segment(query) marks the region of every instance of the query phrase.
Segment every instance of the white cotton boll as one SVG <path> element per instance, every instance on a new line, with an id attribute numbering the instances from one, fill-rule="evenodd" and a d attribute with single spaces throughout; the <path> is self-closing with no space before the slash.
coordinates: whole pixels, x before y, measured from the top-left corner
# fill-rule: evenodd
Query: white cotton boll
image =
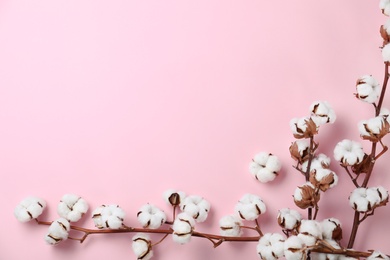
<path id="1" fill-rule="evenodd" d="M 264 152 L 260 152 L 262 153 L 257 154 L 252 161 L 249 166 L 249 170 L 256 179 L 263 183 L 265 183 L 274 180 L 281 168 L 281 163 L 279 159 L 275 156 L 269 153 Z"/>
<path id="2" fill-rule="evenodd" d="M 210 211 L 211 206 L 209 202 L 204 199 L 203 197 L 195 195 L 192 195 L 185 198 L 184 199 L 180 205 L 180 209 L 185 212 L 186 212 L 190 215 L 198 222 L 203 222 L 207 219 L 209 210 Z"/>
<path id="3" fill-rule="evenodd" d="M 319 224 L 321 224 L 322 236 L 325 239 L 334 239 L 334 232 L 337 231 L 341 230 L 341 223 L 338 219 L 334 218 L 327 218 L 329 219 L 325 219 Z"/>
<path id="4" fill-rule="evenodd" d="M 45 240 L 48 244 L 55 245 L 62 241 L 67 239 L 69 234 L 70 228 L 70 224 L 68 220 L 64 218 L 60 218 L 56 220 L 52 222 L 52 223 L 49 227 L 48 233 L 45 237 Z"/>
<path id="5" fill-rule="evenodd" d="M 298 236 L 307 246 L 311 246 L 315 244 L 318 239 L 322 239 L 322 231 L 320 223 L 314 220 L 302 220 L 300 225 L 298 229 L 299 233 Z"/>
<path id="6" fill-rule="evenodd" d="M 257 252 L 260 258 L 263 259 L 268 260 L 272 260 L 277 259 L 283 256 L 284 252 L 284 238 L 281 234 L 275 233 L 267 233 L 259 239 L 259 242 L 257 246 Z"/>
<path id="7" fill-rule="evenodd" d="M 15 207 L 14 212 L 14 216 L 21 222 L 27 222 L 40 216 L 43 212 L 43 211 L 46 207 L 46 203 L 43 199 L 36 197 L 32 197 L 32 196 L 24 199 Z"/>
<path id="8" fill-rule="evenodd" d="M 364 153 L 362 145 L 358 142 L 346 139 L 343 140 L 337 144 L 334 150 L 334 158 L 338 161 L 343 165 L 347 166 L 351 166 L 359 163 L 362 162 L 365 153 Z"/>
<path id="9" fill-rule="evenodd" d="M 332 180 L 333 179 L 331 183 L 325 183 L 330 186 L 328 187 L 331 188 L 335 187 L 338 183 L 338 176 L 332 171 L 328 169 L 320 168 L 318 170 L 317 168 L 315 174 L 315 178 L 318 182 L 322 183 L 327 177 L 332 176 Z"/>
<path id="10" fill-rule="evenodd" d="M 302 219 L 302 218 L 301 214 L 297 211 L 287 208 L 282 208 L 284 209 L 280 209 L 278 215 L 277 220 L 278 218 L 278 224 L 285 229 L 290 230 L 292 230 L 296 228 L 299 224 Z"/>
<path id="11" fill-rule="evenodd" d="M 303 199 L 302 188 L 306 186 L 312 188 L 314 191 L 315 187 L 309 182 L 307 182 L 301 186 L 296 188 L 293 196 L 295 201 L 301 201 Z"/>
<path id="12" fill-rule="evenodd" d="M 387 255 L 382 253 L 383 252 L 378 251 L 374 251 L 368 258 L 365 259 L 367 260 L 382 259 L 386 260 L 390 259 Z"/>
<path id="13" fill-rule="evenodd" d="M 305 139 L 299 139 L 301 140 L 296 140 L 295 142 L 297 145 L 299 154 L 302 156 L 303 156 L 304 152 L 307 151 L 310 146 L 310 144 L 309 140 Z"/>
<path id="14" fill-rule="evenodd" d="M 373 76 L 369 75 L 364 75 L 358 79 L 356 87 L 357 92 L 356 95 L 357 98 L 363 101 L 371 104 L 376 102 L 380 94 L 380 86 Z"/>
<path id="15" fill-rule="evenodd" d="M 190 241 L 193 230 L 195 225 L 195 221 L 192 217 L 192 216 L 185 212 L 181 212 L 183 213 L 178 214 L 172 226 L 173 231 L 172 235 L 173 241 L 182 244 L 188 243 Z"/>
<path id="16" fill-rule="evenodd" d="M 266 211 L 266 206 L 260 197 L 252 194 L 245 194 L 236 205 L 235 207 L 235 211 L 242 219 L 249 220 L 254 220 L 258 218 L 260 214 L 264 214 Z"/>
<path id="17" fill-rule="evenodd" d="M 124 218 L 125 216 L 125 212 L 117 205 L 102 205 L 93 211 L 92 216 L 93 219 L 96 227 L 100 229 L 102 228 L 117 229 L 121 228 L 123 225 Z"/>
<path id="18" fill-rule="evenodd" d="M 387 189 L 386 190 L 383 186 L 379 186 L 377 187 L 373 187 L 369 189 L 372 190 L 373 190 L 377 192 L 379 196 L 380 200 L 379 203 L 383 202 L 388 200 L 389 196 Z"/>
<path id="19" fill-rule="evenodd" d="M 319 253 L 311 252 L 311 254 L 310 255 L 312 260 L 339 260 L 340 255 L 338 254 L 331 254 Z M 339 244 L 335 241 L 330 239 L 325 239 L 325 242 L 330 245 L 334 248 L 336 249 L 340 249 L 340 248 Z"/>
<path id="20" fill-rule="evenodd" d="M 222 236 L 235 237 L 240 236 L 242 235 L 242 231 L 241 227 L 243 224 L 241 220 L 237 216 L 233 215 L 228 215 L 223 217 L 222 217 L 219 222 L 220 229 L 220 233 Z"/>
<path id="21" fill-rule="evenodd" d="M 181 191 L 177 191 L 173 189 L 172 189 L 165 191 L 163 194 L 163 198 L 165 202 L 169 205 L 176 206 L 178 205 L 183 201 L 186 196 L 186 194 L 185 193 Z"/>
<path id="22" fill-rule="evenodd" d="M 336 119 L 336 115 L 334 111 L 330 105 L 327 101 L 316 101 L 311 104 L 310 109 L 311 113 L 311 117 L 318 127 L 324 124 L 329 123 L 333 124 L 334 123 Z"/>
<path id="23" fill-rule="evenodd" d="M 388 0 L 380 0 L 379 6 L 382 11 L 383 14 L 387 16 L 390 16 L 390 1 Z"/>
<path id="24" fill-rule="evenodd" d="M 331 159 L 327 156 L 324 154 L 322 153 L 314 157 L 311 163 L 310 169 L 312 170 L 315 169 L 324 168 L 328 168 L 330 165 Z M 305 171 L 307 170 L 308 162 L 309 161 L 305 161 L 302 165 L 302 170 Z"/>
<path id="25" fill-rule="evenodd" d="M 62 217 L 72 222 L 75 222 L 81 219 L 82 216 L 87 212 L 89 207 L 86 201 L 82 198 L 74 194 L 67 194 L 62 197 L 62 198 L 57 208 L 57 213 Z"/>
<path id="26" fill-rule="evenodd" d="M 143 206 L 142 206 L 137 215 L 138 220 L 143 227 L 145 228 L 156 229 L 160 227 L 161 227 L 161 225 L 165 223 L 166 219 L 166 214 L 161 210 L 157 207 L 151 204 L 147 204 Z"/>
<path id="27" fill-rule="evenodd" d="M 304 250 L 305 246 L 304 242 L 298 237 L 296 236 L 291 236 L 285 240 L 284 245 L 284 255 L 287 260 L 302 260 L 306 254 L 305 249 Z"/>
<path id="28" fill-rule="evenodd" d="M 291 129 L 293 134 L 296 135 L 300 135 L 304 132 L 306 131 L 307 127 L 307 120 L 309 120 L 309 118 L 305 117 L 301 117 L 303 118 L 294 118 L 290 120 L 290 129 Z"/>
<path id="29" fill-rule="evenodd" d="M 389 62 L 390 60 L 390 44 L 386 44 L 382 49 L 382 57 L 384 62 Z"/>
<path id="30" fill-rule="evenodd" d="M 355 188 L 357 189 L 353 190 L 349 198 L 349 200 L 351 207 L 355 210 L 359 212 L 365 212 L 369 211 L 381 201 L 380 197 L 378 193 L 376 190 L 364 188 Z"/>
<path id="31" fill-rule="evenodd" d="M 145 234 L 137 234 L 132 238 L 133 244 L 132 242 L 132 247 L 133 251 L 137 257 L 137 259 L 148 260 L 152 258 L 153 254 L 152 248 L 151 241 L 149 236 Z"/>

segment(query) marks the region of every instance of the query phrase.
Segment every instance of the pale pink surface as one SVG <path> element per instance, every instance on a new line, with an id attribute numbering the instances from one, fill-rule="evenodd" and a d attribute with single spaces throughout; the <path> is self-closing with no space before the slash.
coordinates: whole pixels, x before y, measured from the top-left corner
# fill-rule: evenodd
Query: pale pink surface
<path id="1" fill-rule="evenodd" d="M 169 212 L 161 197 L 165 189 L 174 188 L 205 197 L 212 205 L 211 214 L 207 222 L 197 225 L 198 230 L 218 234 L 218 221 L 222 216 L 232 213 L 236 202 L 245 192 L 259 194 L 267 204 L 267 214 L 260 219 L 264 232 L 281 232 L 276 223 L 277 210 L 282 207 L 295 207 L 291 196 L 296 186 L 304 182 L 301 176 L 293 170 L 288 148 L 293 139 L 288 126 L 290 118 L 307 115 L 309 105 L 315 100 L 327 100 L 332 104 L 338 116 L 337 123 L 323 127 L 320 132 L 321 150 L 333 158 L 333 146 L 346 137 L 359 141 L 357 122 L 372 116 L 372 107 L 355 99 L 353 95 L 355 80 L 363 74 L 372 74 L 382 81 L 379 26 L 387 20 L 378 9 L 378 1 L 349 0 L 343 1 L 236 1 L 230 0 L 196 1 L 0 1 L 0 167 L 2 177 L 0 259 L 135 259 L 130 242 L 131 235 L 92 236 L 83 245 L 70 241 L 51 248 L 43 240 L 47 227 L 19 223 L 13 216 L 13 209 L 24 196 L 33 195 L 45 198 L 49 206 L 42 219 L 51 220 L 57 217 L 56 206 L 62 195 L 70 192 L 82 195 L 93 209 L 101 204 L 116 203 L 122 206 L 128 214 L 127 225 L 136 225 L 136 212 L 146 202 L 154 203 Z M 193 239 L 190 244 L 183 246 L 173 243 L 170 238 L 155 249 L 156 259 L 258 259 L 255 243 L 226 243 L 216 249 L 205 239 Z M 339 186 L 325 194 L 320 203 L 319 219 L 333 216 L 340 219 L 344 227 L 344 246 L 349 235 L 353 213 L 346 200 L 353 186 L 344 172 L 333 162 L 333 166 L 339 173 Z M 389 207 L 378 209 L 374 217 L 362 224 L 356 245 L 357 249 L 388 250 L 388 218 L 390 211 Z M 282 174 L 272 184 L 259 184 L 249 174 L 248 165 L 252 157 L 259 151 L 268 151 L 280 157 L 283 163 Z M 378 163 L 371 183 L 389 188 L 390 180 L 388 176 L 389 158 L 388 153 Z M 81 224 L 91 227 L 90 212 Z M 388 97 L 383 105 L 390 106 Z"/>

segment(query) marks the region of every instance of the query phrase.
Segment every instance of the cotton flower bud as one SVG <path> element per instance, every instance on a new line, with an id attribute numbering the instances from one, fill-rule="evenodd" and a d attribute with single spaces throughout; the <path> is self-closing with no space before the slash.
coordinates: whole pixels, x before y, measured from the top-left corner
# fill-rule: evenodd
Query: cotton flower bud
<path id="1" fill-rule="evenodd" d="M 155 206 L 151 204 L 147 204 L 143 206 L 142 206 L 137 215 L 138 220 L 143 227 L 145 228 L 156 229 L 160 227 L 161 227 L 161 225 L 165 223 L 166 219 L 166 214 L 161 210 Z"/>
<path id="2" fill-rule="evenodd" d="M 390 259 L 387 255 L 382 253 L 383 252 L 378 251 L 374 251 L 367 259 L 366 257 L 366 260 L 370 260 L 379 259 L 389 260 Z"/>
<path id="3" fill-rule="evenodd" d="M 266 212 L 266 206 L 265 204 L 260 197 L 252 194 L 245 194 L 239 201 L 236 205 L 235 207 L 235 211 L 242 219 L 252 221 L 250 220 L 254 220 L 258 218 L 260 214 L 262 214 Z"/>
<path id="4" fill-rule="evenodd" d="M 198 222 L 203 222 L 207 219 L 208 213 L 210 210 L 210 203 L 200 196 L 193 195 L 185 198 L 184 199 L 180 205 L 180 209 L 184 212 L 188 213 L 190 215 Z"/>
<path id="5" fill-rule="evenodd" d="M 357 80 L 356 87 L 357 93 L 355 93 L 355 95 L 359 100 L 372 104 L 376 102 L 379 96 L 381 91 L 379 83 L 377 82 L 373 76 L 369 75 L 365 75 L 363 76 Z"/>
<path id="6" fill-rule="evenodd" d="M 389 62 L 390 60 L 390 45 L 389 43 L 385 45 L 382 49 L 382 58 L 384 62 Z"/>
<path id="7" fill-rule="evenodd" d="M 359 122 L 358 126 L 361 138 L 365 140 L 368 140 L 372 142 L 377 142 L 381 140 L 390 130 L 390 125 L 388 121 L 382 116 L 378 116 L 367 120 L 363 120 Z"/>
<path id="8" fill-rule="evenodd" d="M 242 232 L 241 227 L 243 224 L 241 220 L 241 219 L 234 215 L 227 215 L 220 219 L 219 223 L 220 229 L 220 233 L 222 236 L 237 237 L 242 235 Z"/>
<path id="9" fill-rule="evenodd" d="M 132 239 L 133 243 L 132 244 L 132 248 L 138 260 L 147 260 L 151 259 L 153 255 L 152 246 L 151 240 L 149 236 L 145 234 L 136 234 Z"/>
<path id="10" fill-rule="evenodd" d="M 332 188 L 337 185 L 338 181 L 338 177 L 334 172 L 329 169 L 319 168 L 315 169 L 310 172 L 310 181 L 313 185 L 313 186 L 317 187 L 322 191 L 324 192 L 330 188 Z"/>
<path id="11" fill-rule="evenodd" d="M 312 121 L 313 120 L 317 126 L 318 127 L 324 124 L 329 123 L 333 124 L 334 123 L 336 119 L 336 115 L 334 111 L 327 101 L 317 101 L 313 103 L 312 103 L 310 107 Z"/>
<path id="12" fill-rule="evenodd" d="M 102 205 L 94 210 L 92 213 L 92 217 L 94 221 L 96 227 L 100 229 L 106 228 L 113 229 L 118 229 L 122 227 L 125 215 L 125 212 L 117 205 Z"/>
<path id="13" fill-rule="evenodd" d="M 69 234 L 70 229 L 70 225 L 69 221 L 64 218 L 60 218 L 55 221 L 53 221 L 49 228 L 48 234 L 45 236 L 45 240 L 48 244 L 55 245 L 62 241 L 67 239 Z"/>
<path id="14" fill-rule="evenodd" d="M 353 141 L 351 140 L 345 139 L 338 143 L 334 149 L 334 158 L 341 163 L 342 166 L 351 166 L 356 165 L 362 162 L 365 154 L 362 145 L 358 142 Z"/>
<path id="15" fill-rule="evenodd" d="M 308 140 L 306 139 L 301 139 L 294 142 L 293 142 L 289 148 L 289 149 L 291 156 L 293 159 L 301 164 L 308 159 L 309 155 L 309 150 L 310 144 Z"/>
<path id="16" fill-rule="evenodd" d="M 172 236 L 173 240 L 178 243 L 183 244 L 187 243 L 190 241 L 195 224 L 195 221 L 192 216 L 185 212 L 181 212 L 183 213 L 178 214 L 172 226 L 173 231 Z"/>
<path id="17" fill-rule="evenodd" d="M 178 206 L 185 197 L 186 196 L 184 192 L 173 190 L 172 189 L 164 192 L 163 197 L 164 201 L 168 204 L 174 206 Z"/>
<path id="18" fill-rule="evenodd" d="M 277 259 L 284 256 L 284 238 L 281 234 L 275 233 L 267 233 L 259 239 L 259 242 L 257 246 L 257 252 L 260 258 L 266 260 L 272 260 Z"/>
<path id="19" fill-rule="evenodd" d="M 315 207 L 320 199 L 320 195 L 319 193 L 315 191 L 315 187 L 309 182 L 308 182 L 303 185 L 299 187 L 297 187 L 293 195 L 295 204 L 300 208 L 303 209 Z"/>
<path id="20" fill-rule="evenodd" d="M 322 154 L 319 154 L 312 159 L 310 167 L 311 170 L 316 169 L 327 169 L 330 167 L 331 159 L 327 156 L 325 154 L 321 153 Z M 308 161 L 305 161 L 302 165 L 302 171 L 307 171 L 308 163 Z"/>
<path id="21" fill-rule="evenodd" d="M 274 180 L 281 168 L 281 163 L 279 159 L 275 156 L 270 153 L 263 152 L 256 155 L 250 164 L 249 169 L 253 176 L 259 181 L 263 183 L 265 183 Z"/>
<path id="22" fill-rule="evenodd" d="M 334 218 L 327 218 L 329 219 L 325 219 L 321 222 L 322 232 L 322 237 L 325 239 L 327 239 L 339 241 L 342 239 L 342 231 L 341 224 L 339 220 Z"/>
<path id="23" fill-rule="evenodd" d="M 70 221 L 71 222 L 75 222 L 81 219 L 81 218 L 88 210 L 88 205 L 86 201 L 82 198 L 74 194 L 67 194 L 62 197 L 62 198 L 59 204 L 58 203 L 57 211 L 59 215 L 60 216 Z"/>
<path id="24" fill-rule="evenodd" d="M 286 259 L 291 260 L 301 260 L 306 258 L 306 248 L 304 242 L 299 237 L 295 236 L 291 236 L 285 240 L 284 245 L 284 255 Z"/>
<path id="25" fill-rule="evenodd" d="M 387 16 L 390 16 L 390 0 L 380 0 L 380 2 L 379 6 L 382 11 L 383 14 Z"/>
<path id="26" fill-rule="evenodd" d="M 355 188 L 357 189 L 353 190 L 349 198 L 349 202 L 351 207 L 356 211 L 361 212 L 367 212 L 373 210 L 381 201 L 381 199 L 379 194 L 375 189 L 365 188 Z"/>
<path id="27" fill-rule="evenodd" d="M 301 224 L 298 228 L 298 230 L 299 234 L 297 236 L 304 242 L 306 246 L 313 246 L 316 242 L 318 239 L 322 239 L 322 231 L 320 223 L 314 220 L 303 220 L 302 219 Z"/>
<path id="28" fill-rule="evenodd" d="M 46 202 L 43 199 L 35 197 L 28 197 L 24 199 L 15 207 L 14 212 L 14 216 L 21 222 L 27 222 L 33 219 L 35 219 L 41 215 L 46 206 Z"/>
<path id="29" fill-rule="evenodd" d="M 314 119 L 305 117 L 303 118 L 293 118 L 290 122 L 290 127 L 295 138 L 300 139 L 305 138 L 309 138 L 313 136 L 318 133 L 317 125 L 316 124 L 313 120 Z"/>
<path id="30" fill-rule="evenodd" d="M 299 226 L 302 219 L 302 218 L 301 214 L 297 211 L 288 208 L 284 208 L 280 210 L 279 211 L 278 215 L 277 220 L 278 218 L 278 223 L 283 229 L 288 230 L 293 230 L 295 229 Z"/>

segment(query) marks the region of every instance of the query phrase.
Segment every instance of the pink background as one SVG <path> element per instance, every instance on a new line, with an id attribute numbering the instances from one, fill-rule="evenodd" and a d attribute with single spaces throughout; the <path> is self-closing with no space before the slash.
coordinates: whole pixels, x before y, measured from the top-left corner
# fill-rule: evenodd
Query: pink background
<path id="1" fill-rule="evenodd" d="M 47 228 L 33 223 L 21 224 L 13 216 L 13 209 L 25 196 L 34 195 L 46 198 L 49 206 L 42 219 L 51 220 L 57 217 L 56 206 L 63 193 L 75 193 L 84 197 L 93 209 L 102 204 L 118 203 L 127 213 L 126 224 L 137 226 L 136 213 L 143 204 L 151 202 L 170 212 L 162 199 L 162 193 L 171 187 L 204 197 L 212 203 L 212 211 L 206 223 L 196 225 L 197 230 L 218 234 L 218 221 L 222 216 L 232 213 L 235 204 L 245 192 L 259 194 L 267 204 L 268 211 L 260 220 L 264 232 L 281 232 L 276 223 L 277 210 L 283 207 L 295 207 L 291 197 L 296 186 L 303 183 L 303 177 L 293 170 L 288 148 L 293 139 L 289 126 L 289 119 L 308 115 L 308 106 L 315 100 L 327 100 L 332 104 L 338 116 L 336 123 L 322 128 L 319 136 L 320 150 L 333 158 L 333 146 L 343 138 L 359 140 L 356 122 L 372 116 L 372 107 L 353 98 L 355 82 L 360 75 L 373 74 L 380 82 L 383 76 L 378 27 L 387 20 L 378 9 L 378 1 L 359 0 L 277 1 L 244 0 L 156 1 L 18 1 L 2 0 L 0 4 L 0 128 L 1 215 L 0 259 L 135 259 L 130 242 L 132 235 L 91 236 L 82 246 L 70 240 L 56 247 L 47 246 L 43 240 Z M 257 259 L 255 243 L 225 243 L 215 250 L 207 240 L 195 238 L 190 244 L 181 246 L 168 239 L 155 249 L 156 259 Z M 333 161 L 333 169 L 339 173 L 340 185 L 321 197 L 319 219 L 333 216 L 343 221 L 345 244 L 350 231 L 353 214 L 347 199 L 353 186 L 345 172 Z M 388 218 L 390 211 L 389 207 L 378 209 L 374 217 L 362 224 L 355 248 L 387 250 Z M 283 170 L 278 179 L 269 185 L 256 182 L 248 172 L 248 165 L 254 155 L 261 151 L 272 152 L 283 161 Z M 390 188 L 388 153 L 378 163 L 371 184 Z M 91 210 L 81 224 L 92 228 Z M 389 106 L 390 100 L 386 97 L 384 105 Z"/>

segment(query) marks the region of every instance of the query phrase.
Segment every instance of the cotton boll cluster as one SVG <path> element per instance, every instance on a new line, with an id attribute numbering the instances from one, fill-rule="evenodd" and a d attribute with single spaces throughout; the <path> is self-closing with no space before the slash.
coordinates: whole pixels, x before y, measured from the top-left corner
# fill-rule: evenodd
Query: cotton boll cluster
<path id="1" fill-rule="evenodd" d="M 290 231 L 294 230 L 299 226 L 302 219 L 302 217 L 300 213 L 298 211 L 287 208 L 282 208 L 284 209 L 280 209 L 277 218 L 278 224 L 285 230 Z"/>
<path id="2" fill-rule="evenodd" d="M 180 204 L 180 209 L 184 212 L 185 212 L 191 216 L 198 222 L 203 222 L 207 219 L 209 210 L 210 210 L 210 203 L 203 198 L 203 197 L 195 195 L 191 195 L 184 198 L 182 202 Z"/>
<path id="3" fill-rule="evenodd" d="M 147 260 L 151 259 L 153 255 L 152 246 L 151 240 L 149 236 L 145 234 L 136 234 L 132 239 L 132 248 L 138 260 Z"/>
<path id="4" fill-rule="evenodd" d="M 387 255 L 382 253 L 383 252 L 378 251 L 374 251 L 367 259 L 366 257 L 366 260 L 370 260 L 379 259 L 388 260 L 390 259 Z"/>
<path id="5" fill-rule="evenodd" d="M 377 207 L 386 205 L 389 199 L 388 191 L 382 186 L 367 188 L 360 187 L 362 188 L 356 188 L 351 194 L 349 198 L 349 202 L 351 207 L 356 211 L 363 213 L 371 211 Z"/>
<path id="6" fill-rule="evenodd" d="M 27 222 L 33 219 L 35 219 L 39 217 L 43 212 L 43 211 L 46 207 L 46 203 L 43 199 L 36 197 L 28 197 L 24 199 L 15 207 L 14 212 L 14 216 L 21 222 Z"/>
<path id="7" fill-rule="evenodd" d="M 173 240 L 178 243 L 183 244 L 187 243 L 190 241 L 195 225 L 195 221 L 193 217 L 187 213 L 185 212 L 181 212 L 183 213 L 178 214 L 172 226 L 173 231 L 172 236 Z"/>
<path id="8" fill-rule="evenodd" d="M 236 205 L 235 207 L 235 211 L 238 216 L 245 220 L 255 220 L 261 215 L 259 214 L 264 214 L 266 211 L 266 206 L 262 199 L 259 196 L 251 194 L 245 194 L 239 201 Z"/>
<path id="9" fill-rule="evenodd" d="M 371 104 L 375 103 L 380 95 L 381 89 L 379 84 L 373 76 L 369 75 L 365 75 L 363 76 L 357 80 L 356 89 L 357 93 L 355 93 L 355 95 L 358 99 Z"/>
<path id="10" fill-rule="evenodd" d="M 335 160 L 339 161 L 342 166 L 353 166 L 358 164 L 362 162 L 365 155 L 362 145 L 358 142 L 346 139 L 344 139 L 338 143 L 334 149 L 334 156 Z"/>
<path id="11" fill-rule="evenodd" d="M 297 187 L 295 191 L 293 196 L 295 204 L 300 208 L 303 209 L 316 207 L 317 204 L 320 199 L 320 195 L 316 190 L 312 183 L 308 182 L 307 182 L 301 186 Z"/>
<path id="12" fill-rule="evenodd" d="M 285 239 L 284 238 L 281 234 L 275 233 L 267 233 L 259 239 L 259 242 L 257 246 L 257 252 L 260 258 L 266 260 L 274 260 L 284 256 L 284 243 Z"/>
<path id="13" fill-rule="evenodd" d="M 360 121 L 358 125 L 359 132 L 362 139 L 371 141 L 372 142 L 379 142 L 384 136 L 390 132 L 390 128 L 389 119 L 387 115 L 379 115 L 379 116 L 365 120 Z"/>
<path id="14" fill-rule="evenodd" d="M 142 206 L 137 215 L 138 220 L 143 227 L 145 228 L 156 229 L 160 227 L 161 227 L 161 225 L 165 223 L 166 219 L 166 214 L 161 210 L 157 207 L 151 204 L 147 204 L 143 206 Z"/>
<path id="15" fill-rule="evenodd" d="M 60 218 L 55 221 L 53 221 L 51 225 L 49 227 L 48 234 L 45 236 L 45 240 L 48 244 L 55 245 L 62 241 L 66 240 L 68 237 L 70 229 L 70 224 L 68 220 L 64 218 Z"/>
<path id="16" fill-rule="evenodd" d="M 220 232 L 220 234 L 223 236 L 233 237 L 236 236 L 241 236 L 242 234 L 242 230 L 241 228 L 243 224 L 241 219 L 238 216 L 234 215 L 229 215 L 222 217 L 219 222 Z"/>
<path id="17" fill-rule="evenodd" d="M 65 194 L 58 205 L 57 209 L 57 213 L 62 217 L 66 219 L 71 222 L 76 222 L 81 219 L 81 218 L 88 210 L 88 205 L 86 201 L 82 198 L 74 194 Z"/>
<path id="18" fill-rule="evenodd" d="M 261 152 L 256 155 L 255 156 L 250 164 L 249 169 L 253 176 L 259 181 L 263 183 L 266 183 L 271 181 L 275 179 L 281 169 L 281 163 L 279 159 L 274 155 L 270 153 L 265 152 Z"/>
<path id="19" fill-rule="evenodd" d="M 111 229 L 117 229 L 122 228 L 125 215 L 125 213 L 122 208 L 121 208 L 117 205 L 102 205 L 94 210 L 92 213 L 92 216 L 95 226 L 100 229 L 106 228 Z"/>

